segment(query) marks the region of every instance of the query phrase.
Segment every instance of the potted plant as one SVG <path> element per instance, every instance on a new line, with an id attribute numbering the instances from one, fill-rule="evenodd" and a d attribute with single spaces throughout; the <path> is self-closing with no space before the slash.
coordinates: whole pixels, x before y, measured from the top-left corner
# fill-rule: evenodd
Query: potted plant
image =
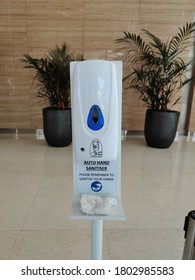
<path id="1" fill-rule="evenodd" d="M 179 112 L 170 109 L 171 107 L 178 103 L 181 97 L 180 91 L 185 84 L 189 82 L 192 78 L 187 77 L 187 73 L 190 69 L 191 62 L 190 58 L 184 60 L 184 52 L 188 50 L 190 46 L 192 46 L 195 27 L 195 22 L 189 23 L 180 28 L 177 34 L 164 43 L 160 38 L 156 36 L 147 30 L 143 29 L 144 34 L 148 37 L 149 42 L 145 42 L 140 35 L 129 32 L 124 32 L 124 37 L 116 40 L 122 46 L 120 50 L 124 51 L 123 59 L 130 71 L 124 78 L 124 82 L 127 82 L 127 89 L 134 89 L 139 92 L 140 97 L 147 107 L 144 130 L 144 133 L 147 144 L 152 147 L 161 148 L 168 148 L 174 140 L 177 128 L 179 116 Z"/>
<path id="2" fill-rule="evenodd" d="M 21 60 L 26 63 L 25 68 L 31 68 L 35 70 L 35 76 L 34 80 L 38 81 L 38 88 L 37 97 L 42 98 L 47 107 L 43 108 L 43 127 L 44 135 L 48 145 L 55 147 L 62 147 L 66 146 L 70 144 L 72 140 L 71 117 L 71 106 L 70 83 L 70 62 L 76 60 L 81 60 L 81 56 L 75 52 L 70 52 L 68 47 L 66 43 L 63 43 L 61 47 L 57 45 L 49 51 L 48 55 L 42 58 L 34 58 L 28 54 L 24 54 L 24 59 Z"/>

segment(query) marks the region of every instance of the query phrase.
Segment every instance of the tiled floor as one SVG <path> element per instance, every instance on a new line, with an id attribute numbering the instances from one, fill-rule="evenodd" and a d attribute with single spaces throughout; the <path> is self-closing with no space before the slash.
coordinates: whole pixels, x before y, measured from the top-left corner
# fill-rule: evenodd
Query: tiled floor
<path id="1" fill-rule="evenodd" d="M 61 148 L 48 147 L 44 140 L 36 140 L 35 134 L 20 134 L 17 140 L 14 134 L 0 134 L 0 259 L 90 259 L 90 248 L 91 226 L 90 221 L 73 221 L 68 218 L 72 200 L 72 146 Z M 103 259 L 181 259 L 184 242 L 183 226 L 185 215 L 191 210 L 195 209 L 195 143 L 184 136 L 180 136 L 178 142 L 174 142 L 171 148 L 162 150 L 147 147 L 143 137 L 134 135 L 126 138 L 122 143 L 122 199 L 127 221 L 104 222 L 103 251 Z"/>

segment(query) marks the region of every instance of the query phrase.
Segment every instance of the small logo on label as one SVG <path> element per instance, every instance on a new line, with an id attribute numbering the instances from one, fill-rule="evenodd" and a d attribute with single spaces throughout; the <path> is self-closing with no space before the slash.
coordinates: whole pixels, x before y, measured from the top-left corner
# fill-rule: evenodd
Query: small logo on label
<path id="1" fill-rule="evenodd" d="M 95 139 L 91 142 L 90 149 L 90 156 L 93 157 L 102 157 L 103 155 L 103 149 L 101 141 L 99 139 Z"/>
<path id="2" fill-rule="evenodd" d="M 94 181 L 91 185 L 91 189 L 95 192 L 99 192 L 102 188 L 102 184 L 98 181 Z"/>

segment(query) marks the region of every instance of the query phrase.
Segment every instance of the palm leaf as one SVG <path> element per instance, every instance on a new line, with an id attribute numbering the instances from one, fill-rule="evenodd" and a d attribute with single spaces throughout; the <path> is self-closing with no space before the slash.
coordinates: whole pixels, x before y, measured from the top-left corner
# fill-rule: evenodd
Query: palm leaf
<path id="1" fill-rule="evenodd" d="M 130 72 L 124 77 L 124 81 L 128 84 L 127 88 L 130 89 L 132 88 L 137 90 L 140 94 L 140 98 L 145 102 L 147 106 L 156 110 L 162 110 L 166 111 L 171 104 L 176 104 L 180 99 L 180 97 L 175 98 L 176 93 L 178 93 L 183 86 L 191 80 L 186 78 L 186 74 L 190 69 L 189 67 L 193 61 L 183 59 L 180 55 L 191 46 L 194 39 L 195 29 L 195 23 L 187 23 L 186 25 L 180 28 L 178 34 L 169 41 L 164 42 L 158 37 L 145 29 L 142 30 L 148 38 L 149 42 L 146 43 L 141 36 L 134 33 L 124 32 L 124 37 L 117 40 L 117 42 L 122 46 L 120 50 L 124 52 L 122 57 Z"/>
<path id="2" fill-rule="evenodd" d="M 179 31 L 176 36 L 173 37 L 170 41 L 168 51 L 170 57 L 174 57 L 179 54 L 187 48 L 191 44 L 193 44 L 193 39 L 195 28 L 195 22 L 191 23 L 188 23 L 184 26 L 179 28 Z"/>
<path id="3" fill-rule="evenodd" d="M 37 96 L 48 102 L 50 107 L 56 107 L 60 109 L 66 109 L 70 108 L 70 67 L 69 65 L 71 61 L 76 60 L 76 55 L 78 54 L 74 52 L 70 52 L 68 47 L 66 43 L 65 43 L 60 47 L 57 45 L 52 49 L 49 52 L 45 57 L 40 59 L 34 58 L 28 54 L 24 54 L 24 59 L 21 60 L 26 63 L 25 68 L 31 68 L 35 70 L 35 75 L 34 80 L 38 80 L 38 91 Z M 82 59 L 77 59 L 78 60 Z"/>

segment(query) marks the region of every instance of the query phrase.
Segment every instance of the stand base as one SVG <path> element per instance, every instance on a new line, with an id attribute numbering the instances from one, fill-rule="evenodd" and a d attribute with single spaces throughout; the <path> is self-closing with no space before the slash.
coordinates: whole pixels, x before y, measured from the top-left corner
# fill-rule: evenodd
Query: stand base
<path id="1" fill-rule="evenodd" d="M 79 196 L 74 196 L 71 209 L 69 218 L 71 219 L 78 220 L 91 220 L 91 259 L 94 260 L 101 260 L 102 258 L 102 251 L 103 229 L 103 221 L 107 220 L 115 221 L 119 220 L 124 221 L 125 217 L 123 208 L 121 200 L 119 197 L 114 197 L 117 201 L 117 205 L 113 206 L 109 215 L 89 215 L 85 214 L 80 211 L 80 205 L 81 195 L 77 195 Z"/>

